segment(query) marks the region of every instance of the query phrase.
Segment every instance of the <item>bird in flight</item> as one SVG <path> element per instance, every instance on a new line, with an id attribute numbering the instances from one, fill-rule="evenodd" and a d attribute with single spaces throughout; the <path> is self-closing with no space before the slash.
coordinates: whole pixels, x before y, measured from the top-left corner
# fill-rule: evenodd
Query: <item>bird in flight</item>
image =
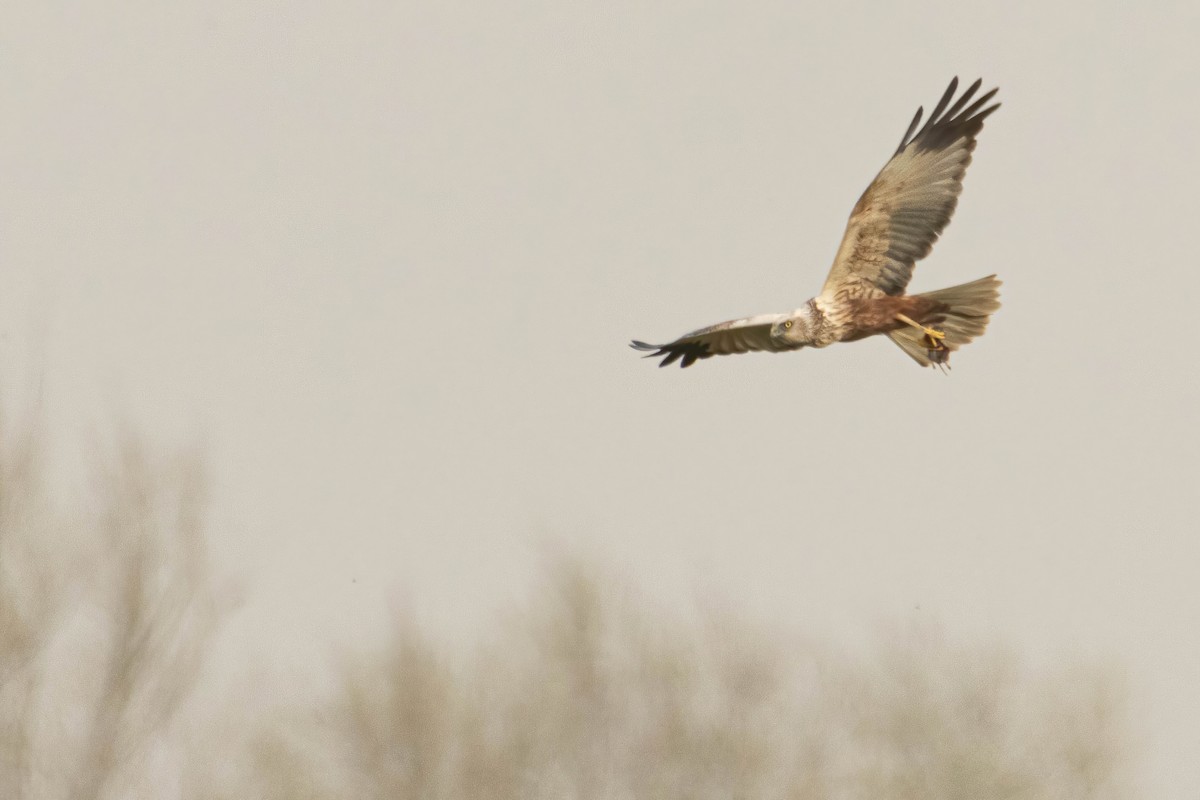
<path id="1" fill-rule="evenodd" d="M 993 275 L 962 285 L 916 295 L 905 294 L 916 261 L 926 256 L 952 216 L 976 142 L 986 118 L 1001 106 L 990 102 L 998 89 L 993 89 L 972 101 L 982 82 L 978 79 L 954 101 L 959 82 L 954 78 L 922 128 L 923 108 L 919 108 L 894 154 L 853 207 L 842 241 L 821 293 L 793 311 L 732 320 L 696 330 L 666 344 L 654 345 L 634 340 L 630 347 L 661 359 L 660 368 L 679 361 L 682 368 L 713 356 L 758 351 L 779 352 L 853 341 L 884 333 L 920 365 L 948 369 L 949 355 L 983 333 L 993 312 L 999 308 L 998 291 L 1001 282 Z"/>

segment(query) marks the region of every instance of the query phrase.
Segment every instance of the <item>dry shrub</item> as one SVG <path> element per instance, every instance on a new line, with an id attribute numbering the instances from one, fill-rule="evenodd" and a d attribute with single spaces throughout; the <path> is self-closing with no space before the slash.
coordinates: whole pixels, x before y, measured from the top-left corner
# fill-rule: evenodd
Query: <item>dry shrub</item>
<path id="1" fill-rule="evenodd" d="M 298 735 L 294 716 L 288 720 L 286 740 L 269 729 L 259 743 L 289 765 L 287 778 L 258 774 L 251 784 L 266 798 L 513 798 L 745 798 L 937 800 L 1003 798 L 1097 800 L 1130 796 L 1121 685 L 1106 669 L 1036 670 L 1005 648 L 950 643 L 936 630 L 911 630 L 881 636 L 878 645 L 857 653 L 784 636 L 726 613 L 704 612 L 689 619 L 652 612 L 631 593 L 577 563 L 557 562 L 534 608 L 499 625 L 489 643 L 467 657 L 454 657 L 410 623 L 401 620 L 389 648 L 353 659 L 337 696 L 310 720 L 321 720 Z"/>
<path id="2" fill-rule="evenodd" d="M 556 559 L 528 609 L 508 614 L 474 652 L 451 651 L 402 616 L 386 648 L 346 657 L 335 695 L 281 711 L 264 726 L 245 725 L 237 698 L 226 697 L 209 717 L 239 732 L 211 734 L 175 723 L 204 662 L 222 606 L 208 566 L 203 529 L 204 483 L 194 455 L 154 458 L 130 436 L 97 460 L 95 487 L 75 504 L 47 490 L 43 432 L 36 424 L 0 429 L 0 798 L 156 797 L 405 800 L 607 799 L 978 800 L 1114 800 L 1132 795 L 1121 683 L 1098 668 L 1032 669 L 1006 648 L 953 643 L 934 629 L 892 632 L 861 653 L 812 642 L 708 608 L 684 617 L 655 611 L 624 582 L 570 559 Z"/>
<path id="3" fill-rule="evenodd" d="M 205 482 L 194 453 L 155 459 L 130 435 L 95 460 L 94 486 L 71 497 L 49 489 L 46 439 L 36 418 L 0 432 L 0 796 L 7 798 L 100 798 L 158 794 L 169 753 L 170 726 L 193 687 L 220 615 L 205 551 L 203 520 Z"/>

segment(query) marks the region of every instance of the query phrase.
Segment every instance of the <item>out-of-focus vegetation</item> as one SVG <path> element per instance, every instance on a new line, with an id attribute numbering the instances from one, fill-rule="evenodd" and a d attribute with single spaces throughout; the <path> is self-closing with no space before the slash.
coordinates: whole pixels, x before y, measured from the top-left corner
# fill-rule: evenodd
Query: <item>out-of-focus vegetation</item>
<path id="1" fill-rule="evenodd" d="M 203 482 L 194 457 L 156 458 L 130 440 L 97 461 L 94 488 L 71 501 L 47 490 L 45 455 L 36 425 L 0 434 L 0 798 L 276 798 L 284 799 L 747 798 L 937 800 L 995 798 L 1105 800 L 1132 796 L 1121 684 L 1102 668 L 1033 669 L 1007 648 L 953 643 L 934 629 L 891 632 L 871 647 L 846 650 L 713 610 L 675 616 L 647 606 L 633 587 L 570 560 L 555 560 L 527 608 L 509 610 L 474 651 L 452 650 L 402 617 L 388 646 L 345 656 L 333 692 L 312 696 L 265 718 L 244 719 L 238 697 L 222 697 L 203 715 L 181 717 L 221 618 L 221 603 L 204 553 Z"/>
<path id="2" fill-rule="evenodd" d="M 178 748 L 171 746 L 173 722 L 195 683 L 220 617 L 221 602 L 209 572 L 202 518 L 205 482 L 195 455 L 161 458 L 149 455 L 132 436 L 107 451 L 94 453 L 91 485 L 68 500 L 49 488 L 46 439 L 36 417 L 16 426 L 0 425 L 0 797 L 86 799 L 136 796 L 159 797 L 166 764 L 179 761 Z"/>
<path id="3" fill-rule="evenodd" d="M 631 588 L 603 580 L 601 571 L 556 561 L 532 608 L 510 615 L 471 656 L 451 653 L 402 618 L 388 648 L 351 658 L 336 696 L 314 708 L 293 709 L 259 731 L 243 771 L 216 796 L 299 798 L 743 798 L 939 800 L 1000 798 L 1098 800 L 1131 796 L 1121 688 L 1107 671 L 1075 667 L 1058 671 L 1027 669 L 1016 654 L 1001 647 L 956 645 L 934 630 L 895 632 L 859 653 L 781 634 L 728 614 L 711 612 L 673 618 L 647 610 Z"/>

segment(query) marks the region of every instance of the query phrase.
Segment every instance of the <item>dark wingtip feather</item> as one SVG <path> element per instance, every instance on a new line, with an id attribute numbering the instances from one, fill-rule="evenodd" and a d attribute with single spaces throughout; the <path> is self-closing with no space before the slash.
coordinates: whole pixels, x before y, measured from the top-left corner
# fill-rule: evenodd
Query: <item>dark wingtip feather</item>
<path id="1" fill-rule="evenodd" d="M 931 114 L 927 126 L 935 123 L 952 99 L 957 89 L 959 79 L 956 75 L 951 81 L 948 87 Z"/>
<path id="2" fill-rule="evenodd" d="M 973 82 L 951 105 L 950 101 L 959 82 L 956 76 L 923 126 L 902 145 L 901 151 L 912 145 L 921 151 L 943 147 L 963 136 L 975 136 L 982 127 L 983 120 L 999 107 L 999 103 L 987 106 L 997 93 L 998 87 L 977 98 L 973 97 L 982 85 L 982 78 Z"/>
<path id="3" fill-rule="evenodd" d="M 910 140 L 910 138 L 920 122 L 923 114 L 923 106 L 919 106 L 916 113 L 909 126 L 902 138 L 896 152 L 898 153 L 903 150 Z"/>
<path id="4" fill-rule="evenodd" d="M 1001 107 L 1002 103 L 997 103 L 980 112 L 975 118 L 981 123 L 989 116 Z"/>
<path id="5" fill-rule="evenodd" d="M 630 348 L 647 353 L 642 358 L 654 358 L 663 357 L 658 366 L 662 367 L 669 366 L 677 361 L 681 361 L 680 366 L 685 368 L 699 360 L 709 358 L 714 354 L 710 352 L 708 345 L 702 342 L 674 342 L 663 345 L 655 345 L 637 340 L 631 340 Z"/>
<path id="6" fill-rule="evenodd" d="M 684 350 L 676 350 L 668 353 L 661 363 L 659 365 L 660 368 L 665 367 L 671 364 L 682 357 L 684 354 Z"/>
<path id="7" fill-rule="evenodd" d="M 970 101 L 981 84 L 981 80 L 978 80 L 965 91 L 950 108 L 946 109 L 941 118 L 939 118 L 938 123 L 949 124 L 961 118 L 959 115 L 964 106 Z"/>
<path id="8" fill-rule="evenodd" d="M 956 121 L 971 119 L 998 91 L 998 88 L 994 88 L 976 100 L 970 107 L 963 111 Z"/>

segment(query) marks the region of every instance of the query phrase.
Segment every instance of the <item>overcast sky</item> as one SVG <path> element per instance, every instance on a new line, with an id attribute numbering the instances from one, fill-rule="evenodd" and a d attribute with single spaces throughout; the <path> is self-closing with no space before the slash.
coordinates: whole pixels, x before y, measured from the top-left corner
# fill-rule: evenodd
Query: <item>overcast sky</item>
<path id="1" fill-rule="evenodd" d="M 19 2 L 7 4 L 0 36 L 0 357 L 10 397 L 40 371 L 60 430 L 74 438 L 120 412 L 165 442 L 205 441 L 217 485 L 214 513 L 221 563 L 249 580 L 250 598 L 232 633 L 279 657 L 382 630 L 398 597 L 453 636 L 468 636 L 525 587 L 547 539 L 619 563 L 666 597 L 711 591 L 756 614 L 797 628 L 852 637 L 881 620 L 937 619 L 962 635 L 1001 636 L 1035 658 L 1093 658 L 1125 665 L 1145 745 L 1153 797 L 1194 798 L 1200 782 L 1200 590 L 1200 431 L 1195 322 L 1200 171 L 1196 3 L 961 3 L 681 3 L 84 2 Z M 985 336 L 956 355 L 950 377 L 920 369 L 885 339 L 798 353 L 713 359 L 686 370 L 658 370 L 625 347 L 631 337 L 657 341 L 730 317 L 794 308 L 819 290 L 853 203 L 895 147 L 918 104 L 933 105 L 953 75 L 999 86 L 1003 108 L 988 119 L 954 220 L 911 284 L 919 292 L 999 273 L 1005 302 Z"/>

